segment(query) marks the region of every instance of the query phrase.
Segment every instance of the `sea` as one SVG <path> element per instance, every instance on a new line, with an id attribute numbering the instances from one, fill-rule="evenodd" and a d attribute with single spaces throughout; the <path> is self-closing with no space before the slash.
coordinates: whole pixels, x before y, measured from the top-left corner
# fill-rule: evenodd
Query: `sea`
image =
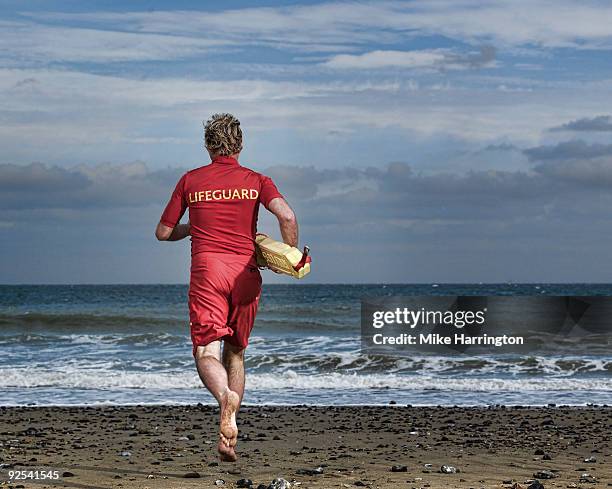
<path id="1" fill-rule="evenodd" d="M 246 355 L 247 382 L 244 403 L 254 405 L 400 405 L 426 406 L 545 405 L 612 405 L 612 332 L 608 338 L 585 338 L 569 350 L 549 354 L 491 354 L 472 356 L 462 354 L 364 355 L 360 348 L 360 302 L 363 297 L 414 295 L 612 295 L 612 285 L 592 284 L 419 284 L 343 284 L 321 285 L 296 283 L 290 284 L 264 284 L 258 315 Z M 0 406 L 179 404 L 213 404 L 215 399 L 202 387 L 194 365 L 189 334 L 186 285 L 0 285 Z"/>

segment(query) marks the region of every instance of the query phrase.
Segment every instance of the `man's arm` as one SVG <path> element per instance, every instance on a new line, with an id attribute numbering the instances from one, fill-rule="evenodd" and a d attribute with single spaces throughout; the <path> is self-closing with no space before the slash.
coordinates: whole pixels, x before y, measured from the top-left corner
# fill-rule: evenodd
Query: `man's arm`
<path id="1" fill-rule="evenodd" d="M 280 197 L 276 197 L 270 201 L 267 208 L 271 212 L 277 217 L 283 242 L 291 246 L 296 247 L 298 246 L 298 225 L 296 217 L 292 209 L 284 199 Z"/>
<path id="2" fill-rule="evenodd" d="M 178 224 L 173 228 L 167 226 L 160 222 L 159 222 L 156 229 L 155 234 L 159 241 L 176 241 L 181 240 L 185 238 L 190 235 L 190 223 L 184 224 Z"/>
<path id="3" fill-rule="evenodd" d="M 184 187 L 187 174 L 184 174 L 178 182 L 164 211 L 156 228 L 155 234 L 158 241 L 175 241 L 180 240 L 190 235 L 190 223 L 186 224 L 178 224 L 187 209 Z"/>

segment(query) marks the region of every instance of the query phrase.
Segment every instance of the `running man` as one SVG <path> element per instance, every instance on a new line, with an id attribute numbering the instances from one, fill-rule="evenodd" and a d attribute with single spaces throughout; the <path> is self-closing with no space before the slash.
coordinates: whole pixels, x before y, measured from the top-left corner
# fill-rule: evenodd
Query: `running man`
<path id="1" fill-rule="evenodd" d="M 244 143 L 239 120 L 230 114 L 215 114 L 205 123 L 205 145 L 212 163 L 187 172 L 180 179 L 162 215 L 155 234 L 159 241 L 177 241 L 191 235 L 191 272 L 188 299 L 193 353 L 200 379 L 220 405 L 220 431 L 218 450 L 222 461 L 236 461 L 235 449 L 238 433 L 236 418 L 243 396 L 245 383 L 244 356 L 257 311 L 261 288 L 261 276 L 256 263 L 255 246 L 258 212 L 260 203 L 277 217 L 283 241 L 292 246 L 298 246 L 298 227 L 295 215 L 270 178 L 240 165 L 238 161 Z M 189 207 L 189 221 L 186 225 L 178 222 Z"/>

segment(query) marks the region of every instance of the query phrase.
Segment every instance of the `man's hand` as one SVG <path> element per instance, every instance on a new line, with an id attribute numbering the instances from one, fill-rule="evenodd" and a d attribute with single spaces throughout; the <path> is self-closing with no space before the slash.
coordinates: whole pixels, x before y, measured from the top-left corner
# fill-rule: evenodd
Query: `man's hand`
<path id="1" fill-rule="evenodd" d="M 176 241 L 181 240 L 185 238 L 190 235 L 190 221 L 186 224 L 179 224 L 172 228 L 163 224 L 160 222 L 157 226 L 155 233 L 156 236 L 159 241 Z"/>
<path id="2" fill-rule="evenodd" d="M 298 225 L 297 220 L 293 211 L 286 201 L 280 197 L 272 199 L 268 205 L 268 209 L 277 217 L 279 224 L 280 230 L 284 243 L 294 247 L 298 247 Z"/>

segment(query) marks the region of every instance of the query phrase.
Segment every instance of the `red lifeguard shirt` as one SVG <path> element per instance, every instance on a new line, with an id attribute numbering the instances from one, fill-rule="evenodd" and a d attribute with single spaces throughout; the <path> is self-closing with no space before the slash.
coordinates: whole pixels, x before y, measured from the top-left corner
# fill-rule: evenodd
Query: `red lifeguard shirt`
<path id="1" fill-rule="evenodd" d="M 191 255 L 203 252 L 214 252 L 253 255 L 255 251 L 255 236 L 260 202 L 267 208 L 272 199 L 282 196 L 270 178 L 240 165 L 236 159 L 228 156 L 217 156 L 210 164 L 187 172 L 180 179 L 159 221 L 169 227 L 174 228 L 188 207 L 191 227 Z"/>

